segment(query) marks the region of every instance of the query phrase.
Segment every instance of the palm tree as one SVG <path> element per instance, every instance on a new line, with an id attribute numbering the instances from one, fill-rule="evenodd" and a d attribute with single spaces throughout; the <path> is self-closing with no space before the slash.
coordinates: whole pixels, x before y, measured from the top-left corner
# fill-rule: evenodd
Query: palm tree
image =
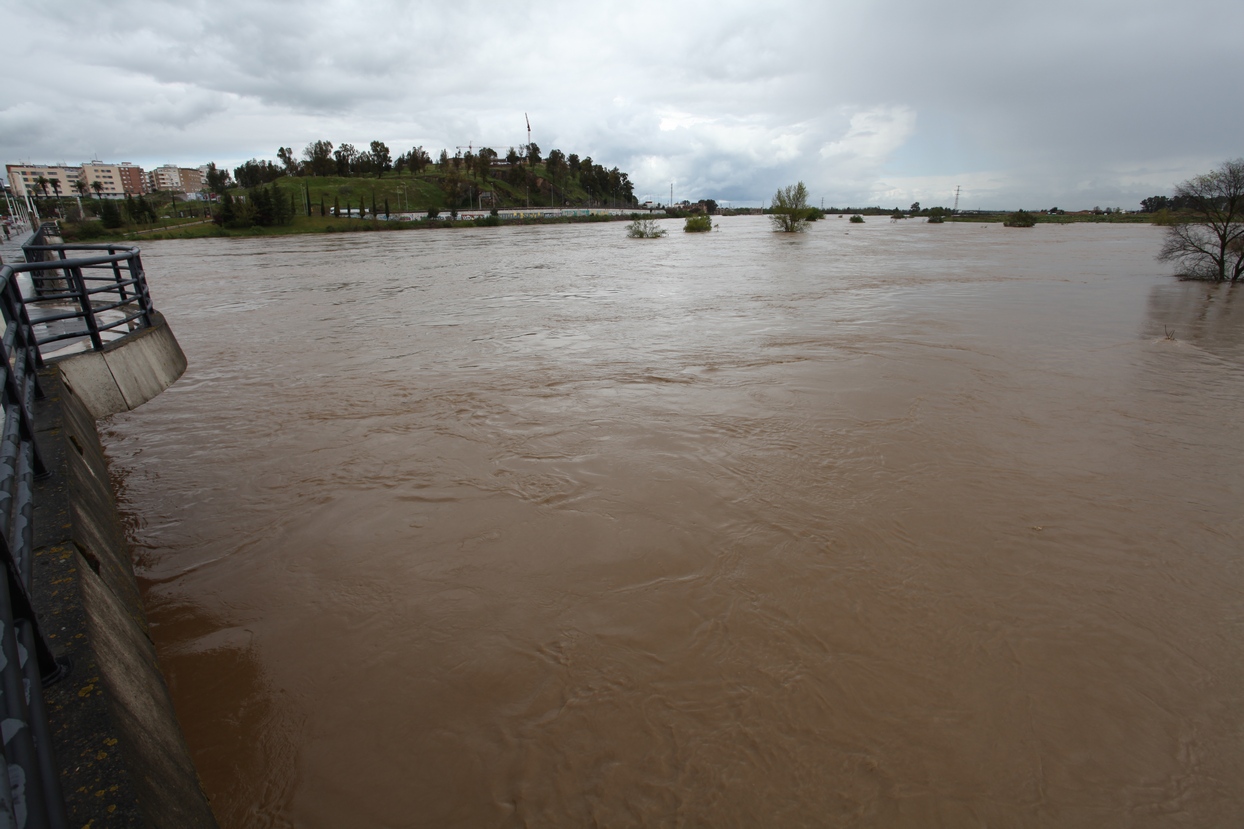
<path id="1" fill-rule="evenodd" d="M 60 180 L 53 178 L 50 182 L 56 198 L 56 214 L 58 218 L 63 217 L 63 211 L 60 199 Z"/>
<path id="2" fill-rule="evenodd" d="M 85 221 L 85 216 L 82 208 L 81 197 L 87 194 L 88 186 L 83 178 L 74 179 L 73 186 L 78 195 L 79 221 Z"/>
<path id="3" fill-rule="evenodd" d="M 101 193 L 103 188 L 102 181 L 96 180 L 91 182 L 90 187 L 95 192 L 96 196 L 101 202 L 101 208 L 102 206 L 102 200 Z"/>

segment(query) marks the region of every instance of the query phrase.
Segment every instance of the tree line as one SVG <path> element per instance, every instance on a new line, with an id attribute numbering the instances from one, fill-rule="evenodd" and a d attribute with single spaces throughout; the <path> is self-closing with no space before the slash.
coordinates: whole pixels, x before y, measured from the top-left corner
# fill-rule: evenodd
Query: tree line
<path id="1" fill-rule="evenodd" d="M 250 159 L 232 170 L 232 179 L 227 170 L 218 169 L 214 163 L 208 165 L 207 186 L 213 193 L 222 194 L 234 186 L 249 189 L 265 186 L 284 176 L 327 176 L 379 178 L 388 173 L 415 175 L 431 172 L 438 177 L 452 209 L 475 200 L 489 179 L 499 179 L 543 198 L 564 198 L 572 183 L 583 189 L 592 203 L 634 204 L 634 187 L 627 173 L 595 163 L 592 158 L 552 148 L 545 157 L 536 142 L 508 149 L 504 156 L 489 147 L 457 149 L 452 156 L 443 148 L 435 159 L 420 145 L 395 156 L 384 142 L 372 141 L 366 149 L 347 143 L 336 145 L 326 139 L 309 142 L 299 157 L 290 146 L 277 148 L 278 163 L 268 160 Z M 535 168 L 543 164 L 543 176 Z"/>

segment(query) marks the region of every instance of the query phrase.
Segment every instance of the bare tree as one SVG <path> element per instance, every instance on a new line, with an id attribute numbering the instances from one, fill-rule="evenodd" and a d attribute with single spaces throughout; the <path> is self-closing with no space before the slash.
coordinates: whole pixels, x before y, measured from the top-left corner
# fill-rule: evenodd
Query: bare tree
<path id="1" fill-rule="evenodd" d="M 1179 184 L 1175 189 L 1175 201 L 1183 204 L 1183 215 L 1167 228 L 1167 235 L 1158 259 L 1175 262 L 1185 276 L 1221 282 L 1225 281 L 1238 282 L 1244 275 L 1244 158 L 1226 162 L 1218 169 Z"/>

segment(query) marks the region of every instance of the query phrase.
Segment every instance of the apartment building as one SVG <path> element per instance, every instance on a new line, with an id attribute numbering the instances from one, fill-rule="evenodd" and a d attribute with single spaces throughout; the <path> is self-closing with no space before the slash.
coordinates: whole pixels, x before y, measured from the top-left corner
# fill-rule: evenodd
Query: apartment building
<path id="1" fill-rule="evenodd" d="M 82 167 L 43 165 L 6 165 L 6 166 L 10 186 L 15 195 L 22 197 L 28 195 L 42 196 L 43 192 L 37 184 L 41 176 L 48 181 L 48 195 L 54 195 L 58 190 L 61 195 L 71 195 L 76 193 L 74 182 L 82 177 Z M 51 182 L 56 182 L 55 187 Z"/>
<path id="2" fill-rule="evenodd" d="M 127 162 L 112 164 L 94 160 L 79 166 L 28 165 L 6 165 L 10 186 L 15 195 L 24 196 L 28 193 L 38 196 L 44 195 L 37 183 L 40 175 L 48 181 L 48 195 L 54 195 L 58 189 L 61 196 L 74 195 L 78 192 L 74 182 L 83 181 L 86 187 L 85 195 L 96 195 L 94 183 L 99 182 L 98 194 L 103 197 L 120 198 L 127 194 L 136 195 L 147 192 L 146 183 L 142 168 Z M 57 182 L 58 187 L 52 185 L 53 180 Z"/>
<path id="3" fill-rule="evenodd" d="M 82 164 L 82 178 L 86 183 L 89 194 L 113 198 L 121 198 L 125 193 L 124 183 L 121 178 L 119 165 L 94 161 Z M 96 183 L 99 185 L 97 190 Z"/>
<path id="4" fill-rule="evenodd" d="M 150 190 L 155 191 L 170 191 L 186 193 L 197 193 L 205 187 L 205 181 L 203 173 L 199 169 L 191 168 L 181 168 L 171 164 L 167 164 L 147 172 L 147 183 Z"/>
<path id="5" fill-rule="evenodd" d="M 148 192 L 146 176 L 142 168 L 129 162 L 122 162 L 118 167 L 123 185 L 123 189 L 126 194 L 138 195 Z"/>

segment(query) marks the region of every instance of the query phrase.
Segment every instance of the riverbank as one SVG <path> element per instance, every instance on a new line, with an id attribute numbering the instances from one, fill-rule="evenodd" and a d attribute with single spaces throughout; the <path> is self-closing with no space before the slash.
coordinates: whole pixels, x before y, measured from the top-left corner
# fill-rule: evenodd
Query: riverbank
<path id="1" fill-rule="evenodd" d="M 117 230 L 106 230 L 96 222 L 80 223 L 61 223 L 65 242 L 110 242 L 231 237 L 285 236 L 324 233 L 345 233 L 414 230 L 423 230 L 515 225 L 589 223 L 631 220 L 633 214 L 621 212 L 566 216 L 539 215 L 534 212 L 514 219 L 502 216 L 466 216 L 455 219 L 449 216 L 432 219 L 391 219 L 321 216 L 297 216 L 289 224 L 263 227 L 225 228 L 211 222 L 186 223 L 165 227 Z"/>

